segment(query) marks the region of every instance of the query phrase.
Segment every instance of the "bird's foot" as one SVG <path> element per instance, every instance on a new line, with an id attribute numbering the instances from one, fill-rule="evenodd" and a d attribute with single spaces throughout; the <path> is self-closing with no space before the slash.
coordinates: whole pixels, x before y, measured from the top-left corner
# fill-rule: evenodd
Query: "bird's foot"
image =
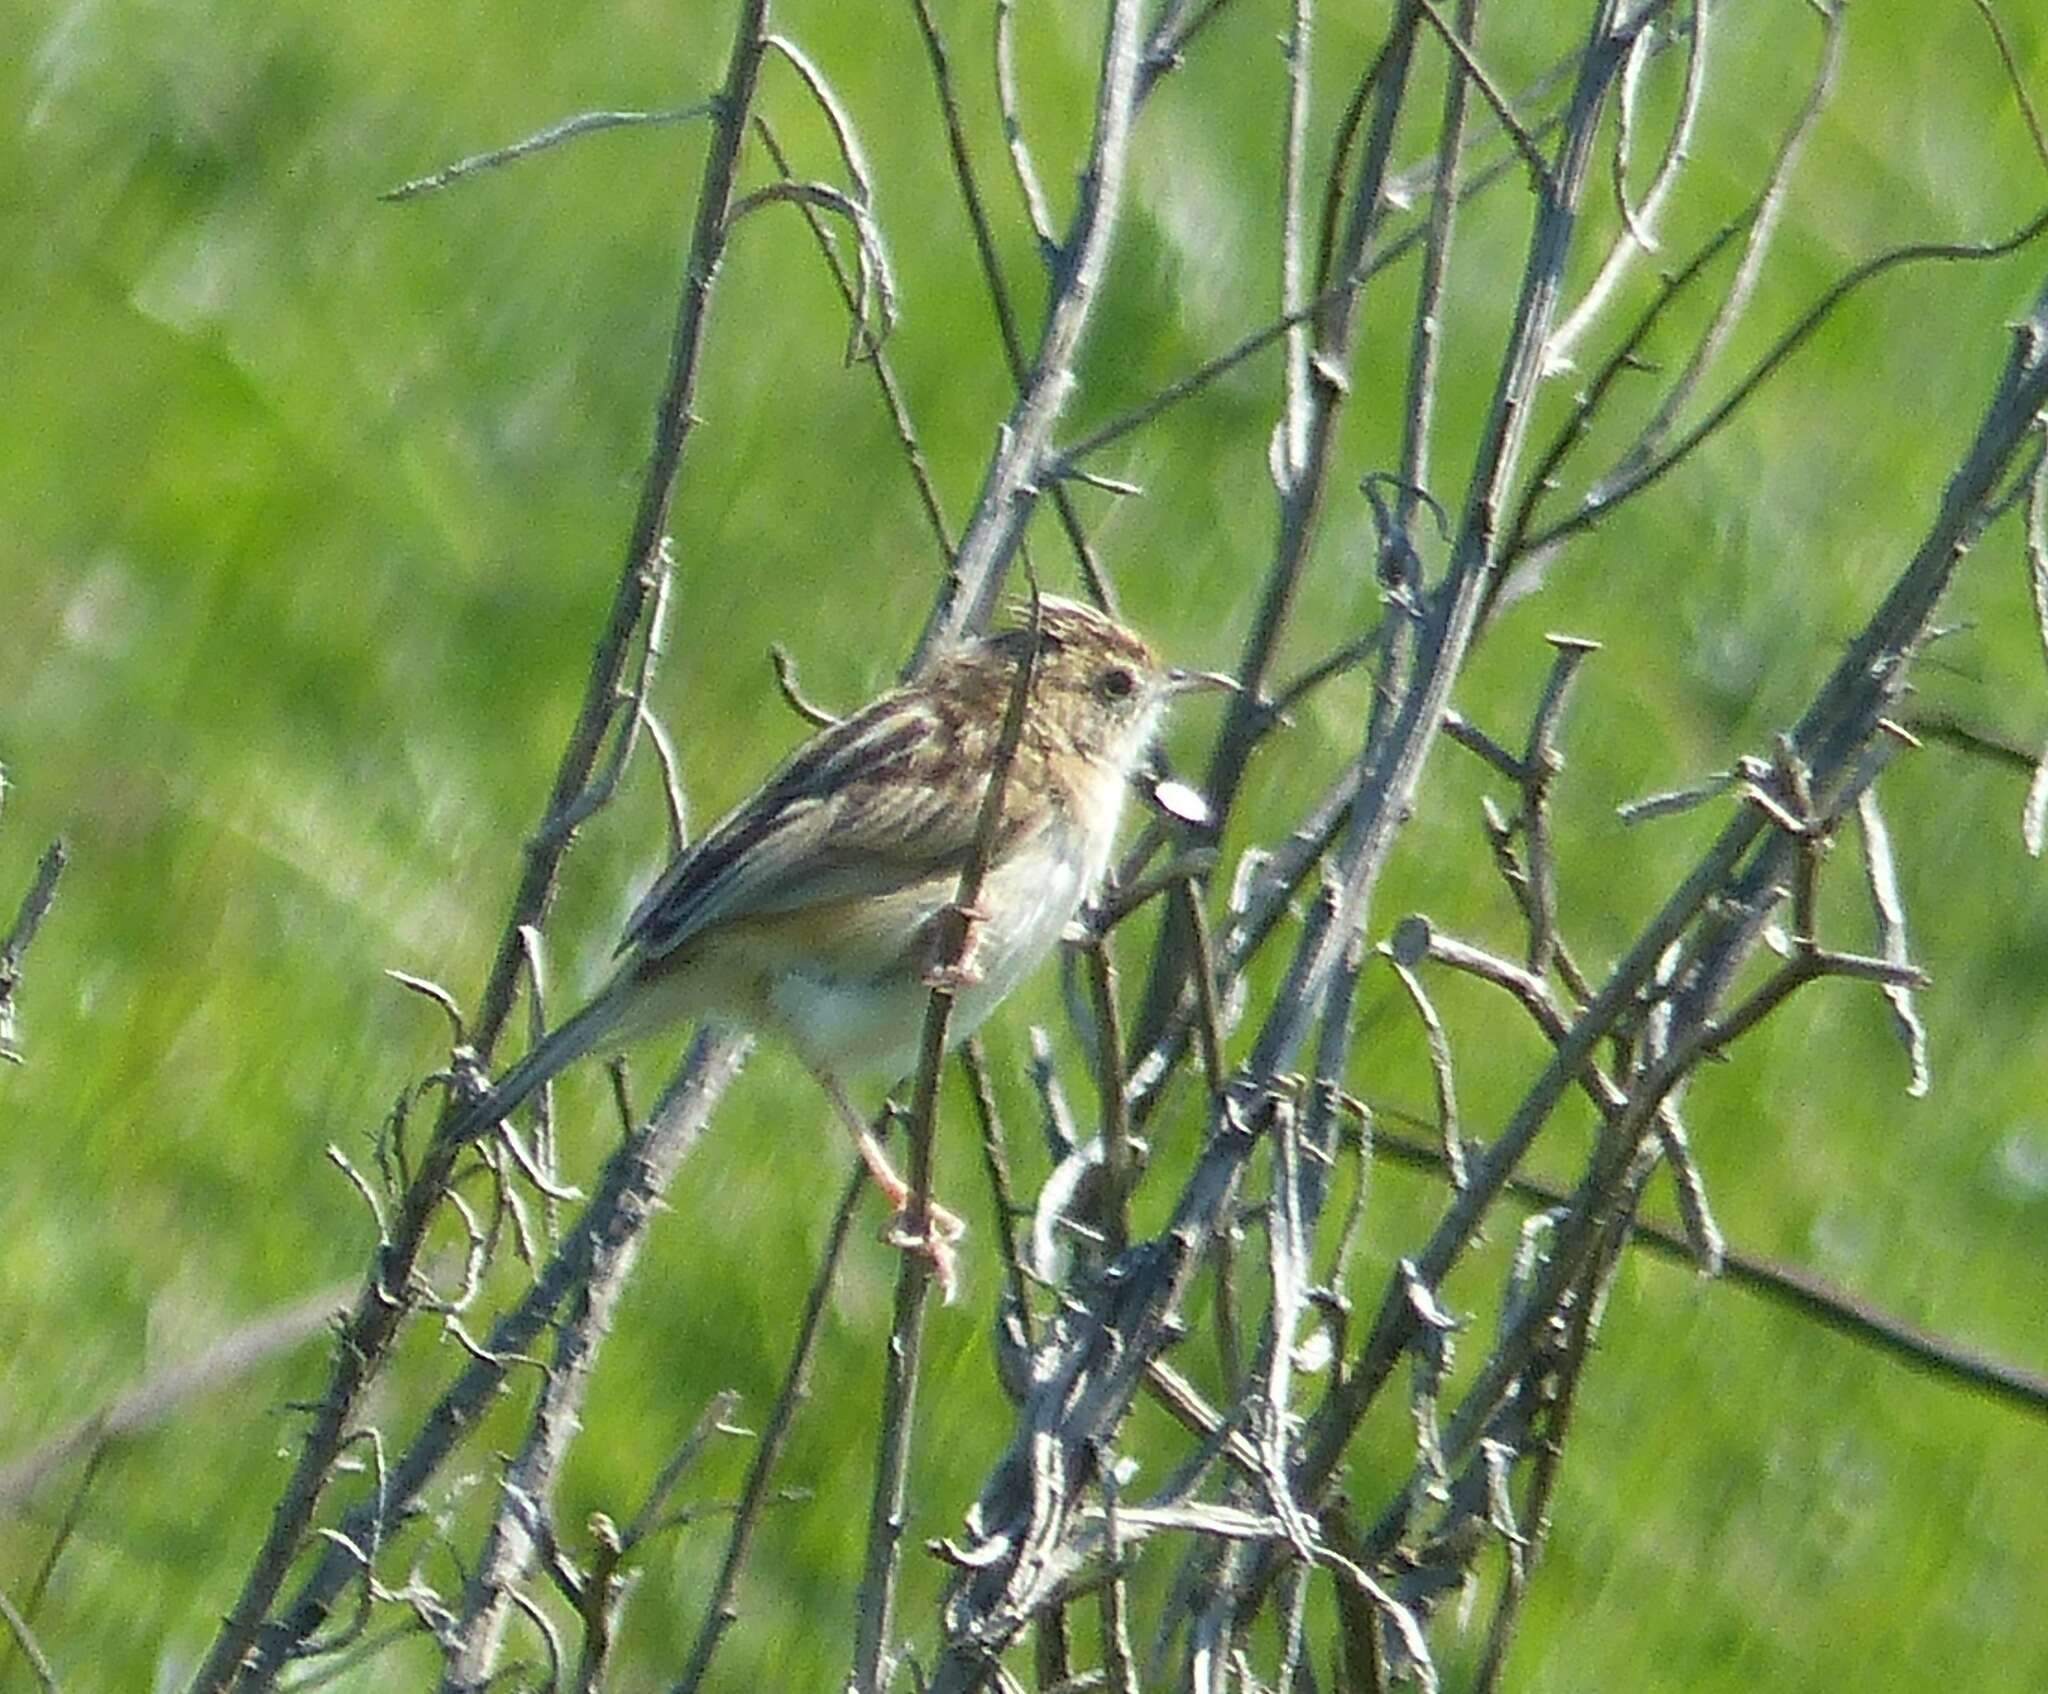
<path id="1" fill-rule="evenodd" d="M 913 1220 L 913 1210 L 906 1195 L 881 1233 L 881 1239 L 893 1247 L 928 1258 L 944 1304 L 953 1304 L 958 1294 L 958 1263 L 955 1245 L 966 1232 L 965 1220 L 935 1202 L 929 1202 L 921 1228 Z"/>
<path id="2" fill-rule="evenodd" d="M 954 993 L 979 984 L 985 976 L 978 961 L 982 927 L 989 914 L 981 907 L 954 903 L 940 909 L 928 932 L 928 957 L 921 974 L 925 986 Z"/>

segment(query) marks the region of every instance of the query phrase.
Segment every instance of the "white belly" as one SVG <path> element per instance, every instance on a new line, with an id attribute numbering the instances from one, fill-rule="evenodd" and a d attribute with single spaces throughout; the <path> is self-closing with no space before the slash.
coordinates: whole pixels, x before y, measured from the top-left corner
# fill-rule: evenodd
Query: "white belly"
<path id="1" fill-rule="evenodd" d="M 948 1032 L 950 1044 L 966 1039 L 1050 952 L 1102 877 L 1113 836 L 1107 830 L 1097 832 L 1098 850 L 1086 857 L 1071 850 L 1071 838 L 1059 830 L 1014 852 L 987 875 L 979 904 L 987 917 L 978 924 L 973 961 L 980 978 L 958 992 Z M 783 976 L 769 988 L 769 997 L 791 1041 L 812 1064 L 839 1075 L 879 1072 L 893 1080 L 915 1069 L 930 989 L 911 971 L 897 971 L 879 980 L 852 980 L 797 971 Z"/>

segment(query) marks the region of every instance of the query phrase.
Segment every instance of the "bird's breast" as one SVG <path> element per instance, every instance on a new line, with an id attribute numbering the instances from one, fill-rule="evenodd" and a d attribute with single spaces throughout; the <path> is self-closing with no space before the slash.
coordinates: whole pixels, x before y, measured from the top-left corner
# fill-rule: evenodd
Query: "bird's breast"
<path id="1" fill-rule="evenodd" d="M 814 1066 L 836 1073 L 859 1071 L 901 1076 L 914 1067 L 930 990 L 924 972 L 931 964 L 928 925 L 956 894 L 958 885 L 950 877 L 929 886 L 918 915 L 897 913 L 907 945 L 885 963 L 817 950 L 790 959 L 763 987 L 775 1023 Z M 1053 949 L 1105 871 L 1113 833 L 1076 829 L 1064 814 L 1022 841 L 987 870 L 978 903 L 971 964 L 978 975 L 957 993 L 949 1033 L 952 1042 L 964 1041 Z"/>

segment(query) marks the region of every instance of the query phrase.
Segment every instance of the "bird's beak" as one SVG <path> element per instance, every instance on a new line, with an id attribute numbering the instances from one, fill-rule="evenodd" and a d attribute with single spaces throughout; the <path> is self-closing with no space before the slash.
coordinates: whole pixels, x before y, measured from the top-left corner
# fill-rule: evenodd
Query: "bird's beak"
<path id="1" fill-rule="evenodd" d="M 1172 669 L 1166 673 L 1166 688 L 1169 695 L 1206 689 L 1216 689 L 1234 693 L 1241 692 L 1241 686 L 1235 679 L 1221 672 Z"/>

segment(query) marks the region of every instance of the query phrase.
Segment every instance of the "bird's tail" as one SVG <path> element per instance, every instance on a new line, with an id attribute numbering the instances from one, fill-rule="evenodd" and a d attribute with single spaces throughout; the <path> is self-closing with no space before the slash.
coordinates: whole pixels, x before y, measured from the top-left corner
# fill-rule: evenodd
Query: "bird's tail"
<path id="1" fill-rule="evenodd" d="M 603 1042 L 621 1024 L 628 984 L 620 978 L 599 992 L 588 1004 L 546 1036 L 483 1095 L 467 1106 L 450 1132 L 457 1141 L 470 1141 L 488 1133 L 560 1072 Z"/>

